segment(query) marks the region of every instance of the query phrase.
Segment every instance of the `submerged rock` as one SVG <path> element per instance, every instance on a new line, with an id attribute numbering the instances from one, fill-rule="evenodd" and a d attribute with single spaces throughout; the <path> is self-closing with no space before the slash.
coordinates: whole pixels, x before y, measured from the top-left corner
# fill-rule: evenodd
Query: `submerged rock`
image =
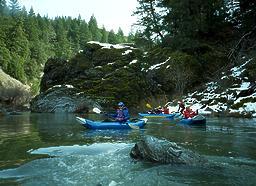
<path id="1" fill-rule="evenodd" d="M 155 137 L 149 136 L 145 136 L 141 141 L 137 142 L 133 148 L 131 150 L 130 155 L 132 158 L 142 160 L 167 164 L 184 164 L 188 165 L 199 164 L 203 164 L 207 162 L 207 160 L 202 157 L 198 154 L 182 147 L 177 145 L 175 142 L 171 142 L 166 140 L 162 140 Z"/>

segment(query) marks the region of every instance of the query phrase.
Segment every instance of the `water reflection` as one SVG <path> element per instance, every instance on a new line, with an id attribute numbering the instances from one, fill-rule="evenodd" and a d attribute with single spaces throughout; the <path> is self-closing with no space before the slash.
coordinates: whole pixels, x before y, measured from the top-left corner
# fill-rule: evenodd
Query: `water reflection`
<path id="1" fill-rule="evenodd" d="M 1 133 L 0 134 L 0 138 L 2 139 L 6 137 L 10 137 L 19 134 L 29 134 L 31 130 L 30 115 L 30 113 L 24 113 L 21 115 L 8 115 L 4 117 L 0 117 L 0 129 Z"/>

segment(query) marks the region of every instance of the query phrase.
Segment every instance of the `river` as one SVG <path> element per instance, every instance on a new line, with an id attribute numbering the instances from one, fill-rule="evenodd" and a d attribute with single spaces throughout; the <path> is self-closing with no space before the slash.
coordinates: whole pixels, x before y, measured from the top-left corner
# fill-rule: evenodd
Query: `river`
<path id="1" fill-rule="evenodd" d="M 176 125 L 169 120 L 165 119 L 150 119 L 144 130 L 87 130 L 75 120 L 75 115 L 71 114 L 47 114 L 25 113 L 21 115 L 4 116 L 0 118 L 0 185 L 24 185 L 28 186 L 43 185 L 52 185 L 105 186 L 126 185 L 141 186 L 148 185 L 152 186 L 181 185 L 256 185 L 256 119 L 216 118 L 208 117 L 206 127 L 200 128 L 191 127 L 184 125 Z M 209 160 L 209 164 L 202 166 L 164 165 L 145 162 L 140 162 L 132 160 L 129 155 L 130 150 L 134 145 L 143 135 L 149 135 L 170 140 L 175 142 L 179 145 L 192 150 L 200 154 Z M 85 116 L 92 119 L 103 119 L 98 115 L 93 114 Z"/>

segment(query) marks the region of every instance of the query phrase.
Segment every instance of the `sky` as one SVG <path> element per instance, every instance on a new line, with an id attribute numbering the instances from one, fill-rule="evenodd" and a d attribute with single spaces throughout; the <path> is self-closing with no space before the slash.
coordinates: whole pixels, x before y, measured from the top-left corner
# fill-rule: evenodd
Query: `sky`
<path id="1" fill-rule="evenodd" d="M 89 21 L 91 16 L 94 15 L 100 28 L 104 25 L 109 32 L 112 28 L 116 33 L 120 26 L 126 36 L 131 30 L 131 25 L 136 22 L 136 17 L 131 15 L 136 9 L 137 4 L 137 0 L 18 0 L 21 7 L 25 6 L 28 12 L 32 6 L 34 11 L 34 12 L 38 13 L 42 16 L 48 16 L 49 18 L 53 18 L 57 16 L 70 16 L 76 19 L 80 13 L 82 18 L 87 22 Z"/>

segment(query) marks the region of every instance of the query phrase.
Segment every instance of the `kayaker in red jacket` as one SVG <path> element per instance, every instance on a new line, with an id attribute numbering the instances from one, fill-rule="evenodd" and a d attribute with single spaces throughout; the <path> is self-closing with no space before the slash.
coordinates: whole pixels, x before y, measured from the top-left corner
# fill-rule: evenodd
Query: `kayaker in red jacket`
<path id="1" fill-rule="evenodd" d="M 191 118 L 197 115 L 198 115 L 198 109 L 196 112 L 191 109 L 189 105 L 187 108 L 186 106 L 186 108 L 183 112 L 183 116 L 187 119 Z"/>

